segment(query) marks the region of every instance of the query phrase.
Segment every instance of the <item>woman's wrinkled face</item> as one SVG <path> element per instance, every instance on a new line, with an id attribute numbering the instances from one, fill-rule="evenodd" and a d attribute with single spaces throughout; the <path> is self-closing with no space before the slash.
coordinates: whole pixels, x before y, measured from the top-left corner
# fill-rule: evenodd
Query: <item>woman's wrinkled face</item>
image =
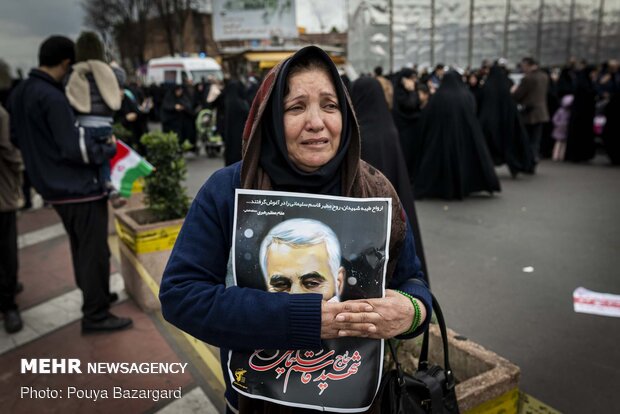
<path id="1" fill-rule="evenodd" d="M 323 70 L 308 70 L 294 74 L 288 78 L 289 93 L 284 97 L 284 132 L 289 157 L 300 170 L 307 172 L 313 172 L 331 160 L 336 154 L 340 143 L 342 127 L 342 117 L 335 87 L 329 74 Z"/>

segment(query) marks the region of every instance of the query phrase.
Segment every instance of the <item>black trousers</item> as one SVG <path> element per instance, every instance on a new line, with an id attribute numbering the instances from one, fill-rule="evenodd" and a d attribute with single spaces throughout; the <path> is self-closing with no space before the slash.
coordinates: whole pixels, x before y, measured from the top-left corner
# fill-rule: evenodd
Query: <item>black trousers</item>
<path id="1" fill-rule="evenodd" d="M 32 188 L 30 179 L 26 170 L 23 171 L 22 191 L 24 199 L 24 207 L 28 209 L 32 207 L 32 205 L 31 188 Z"/>
<path id="2" fill-rule="evenodd" d="M 107 315 L 109 307 L 108 296 L 110 292 L 109 286 L 110 274 L 110 250 L 107 242 L 108 232 L 108 209 L 107 200 L 104 198 L 99 200 L 81 203 L 59 204 L 53 206 L 62 219 L 65 230 L 69 236 L 71 248 L 73 265 L 76 282 L 83 295 L 83 304 L 82 308 L 83 318 L 94 321 L 104 319 Z"/>
<path id="3" fill-rule="evenodd" d="M 0 212 L 0 312 L 18 308 L 15 302 L 15 292 L 17 281 L 18 263 L 17 226 L 16 211 L 11 211 L 7 212 Z"/>
<path id="4" fill-rule="evenodd" d="M 542 136 L 543 129 L 544 123 L 537 123 L 535 124 L 527 124 L 525 125 L 527 132 L 529 136 L 530 146 L 532 152 L 534 163 L 538 163 L 540 159 L 540 148 Z"/>

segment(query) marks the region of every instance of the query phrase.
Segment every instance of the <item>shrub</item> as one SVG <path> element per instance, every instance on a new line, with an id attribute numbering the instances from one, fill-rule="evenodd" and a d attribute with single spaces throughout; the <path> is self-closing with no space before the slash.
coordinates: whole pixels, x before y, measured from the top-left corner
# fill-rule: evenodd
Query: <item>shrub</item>
<path id="1" fill-rule="evenodd" d="M 113 133 L 117 139 L 119 139 L 129 145 L 130 141 L 132 137 L 132 132 L 127 129 L 120 123 L 114 123 L 112 126 L 113 129 Z"/>
<path id="2" fill-rule="evenodd" d="M 181 146 L 176 133 L 151 132 L 142 136 L 140 141 L 146 148 L 146 159 L 157 169 L 145 178 L 145 203 L 157 221 L 171 220 L 185 217 L 189 207 L 189 201 L 185 188 L 182 184 L 186 177 L 187 171 L 186 162 L 183 155 L 189 144 L 186 140 Z"/>

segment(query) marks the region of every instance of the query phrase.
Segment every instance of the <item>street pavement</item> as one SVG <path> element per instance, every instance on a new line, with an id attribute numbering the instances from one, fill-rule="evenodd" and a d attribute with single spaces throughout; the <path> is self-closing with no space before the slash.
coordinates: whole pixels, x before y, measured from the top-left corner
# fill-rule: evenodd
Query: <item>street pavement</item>
<path id="1" fill-rule="evenodd" d="M 117 315 L 132 317 L 134 328 L 109 334 L 81 335 L 80 325 L 82 297 L 74 282 L 68 238 L 55 211 L 50 208 L 39 208 L 18 214 L 19 247 L 19 278 L 25 289 L 16 297 L 24 323 L 24 330 L 10 336 L 0 329 L 0 413 L 126 413 L 202 413 L 213 414 L 223 412 L 222 389 L 212 385 L 212 376 L 201 359 L 177 330 L 165 322 L 159 314 L 142 312 L 127 296 L 119 269 L 117 237 L 111 233 L 109 240 L 114 256 L 111 262 L 111 286 L 113 291 L 119 292 L 119 300 L 110 310 Z M 188 363 L 184 372 L 165 375 L 157 374 L 87 373 L 87 364 L 96 362 L 107 363 Z M 80 359 L 82 373 L 22 373 L 22 360 L 51 359 Z M 133 394 L 133 390 L 181 390 L 181 399 L 159 398 L 154 395 L 147 398 L 115 398 L 114 386 Z"/>
<path id="2" fill-rule="evenodd" d="M 462 202 L 426 201 L 416 202 L 432 287 L 444 310 L 447 323 L 454 330 L 513 362 L 521 368 L 520 389 L 563 413 L 619 413 L 620 406 L 620 319 L 573 312 L 573 290 L 582 286 L 594 291 L 620 294 L 620 169 L 609 167 L 607 159 L 599 156 L 592 164 L 580 165 L 542 161 L 535 176 L 521 176 L 516 180 L 511 179 L 506 169 L 498 169 L 503 192 L 493 197 L 472 197 Z M 532 266 L 533 272 L 523 271 Z"/>
<path id="3" fill-rule="evenodd" d="M 433 290 L 442 304 L 449 327 L 522 367 L 520 389 L 563 413 L 620 413 L 618 390 L 620 385 L 620 319 L 573 312 L 572 291 L 580 286 L 596 291 L 620 294 L 620 232 L 617 215 L 620 210 L 620 169 L 608 167 L 605 159 L 599 157 L 590 165 L 576 165 L 543 161 L 536 176 L 525 176 L 513 181 L 506 170 L 498 168 L 503 192 L 492 197 L 478 196 L 459 202 L 424 200 L 416 202 Z M 156 412 L 168 414 L 192 412 L 215 413 L 224 410 L 220 387 L 197 349 L 157 314 L 143 314 L 124 293 L 117 258 L 112 258 L 112 283 L 122 296 L 112 312 L 133 317 L 135 328 L 107 335 L 81 336 L 79 329 L 81 299 L 73 280 L 68 240 L 53 209 L 42 208 L 20 214 L 18 226 L 20 237 L 20 277 L 26 288 L 18 297 L 26 325 L 24 331 L 12 336 L 0 333 L 0 412 Z M 20 374 L 20 358 L 47 358 L 79 358 L 83 361 L 189 362 L 187 373 L 170 375 Z M 38 399 L 20 397 L 21 387 L 63 389 L 69 386 L 85 389 L 138 388 L 183 388 L 183 399 L 146 400 Z M 188 156 L 188 194 L 193 198 L 209 175 L 224 165 L 221 159 Z M 114 251 L 118 239 L 112 234 L 109 240 Z"/>

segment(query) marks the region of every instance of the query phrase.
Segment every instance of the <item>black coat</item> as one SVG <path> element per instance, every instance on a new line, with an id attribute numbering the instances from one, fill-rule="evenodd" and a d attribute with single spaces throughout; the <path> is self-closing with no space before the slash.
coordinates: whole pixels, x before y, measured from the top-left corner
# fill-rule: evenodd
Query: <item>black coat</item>
<path id="1" fill-rule="evenodd" d="M 416 210 L 408 173 L 399 140 L 398 133 L 387 105 L 381 84 L 375 78 L 363 77 L 356 80 L 351 86 L 351 97 L 358 121 L 361 135 L 361 158 L 382 172 L 390 181 L 396 190 L 411 224 L 414 235 L 417 256 L 421 260 L 422 268 L 428 280 L 428 274 Z"/>
<path id="2" fill-rule="evenodd" d="M 421 118 L 420 130 L 423 141 L 421 161 L 414 184 L 415 198 L 436 197 L 447 199 L 461 199 L 473 192 L 486 191 L 491 193 L 500 191 L 500 186 L 484 138 L 480 125 L 475 113 L 475 101 L 473 96 L 464 85 L 458 73 L 450 72 L 444 76 L 441 86 L 429 102 Z"/>
<path id="3" fill-rule="evenodd" d="M 595 146 L 593 126 L 593 122 L 595 114 L 595 100 L 596 94 L 590 76 L 591 68 L 585 68 L 577 73 L 576 89 L 575 90 L 573 103 L 571 109 L 571 115 L 568 128 L 565 161 L 578 162 L 588 161 L 593 158 L 595 154 Z"/>
<path id="4" fill-rule="evenodd" d="M 481 87 L 478 83 L 477 85 L 472 87 L 470 84 L 468 87 L 469 91 L 471 92 L 475 99 L 476 109 L 476 113 L 479 113 L 481 100 L 482 96 L 482 91 L 483 87 Z"/>
<path id="5" fill-rule="evenodd" d="M 530 148 L 528 136 L 515 102 L 511 95 L 507 77 L 499 66 L 495 65 L 491 69 L 484 85 L 481 89 L 478 116 L 491 156 L 495 165 L 507 164 L 511 174 L 515 175 L 519 172 L 530 171 L 533 166 L 533 155 Z"/>
<path id="6" fill-rule="evenodd" d="M 37 69 L 32 69 L 28 79 L 20 83 L 13 91 L 9 99 L 8 110 L 11 116 L 11 140 L 21 151 L 29 177 L 34 187 L 46 201 L 67 201 L 78 202 L 82 199 L 91 199 L 104 196 L 104 184 L 100 178 L 101 165 L 109 160 L 116 153 L 116 147 L 93 137 L 88 129 L 77 127 L 73 111 L 65 95 L 63 86 L 52 78 L 48 74 Z"/>
<path id="7" fill-rule="evenodd" d="M 239 80 L 232 80 L 225 86 L 224 97 L 224 114 L 223 137 L 225 145 L 225 165 L 230 165 L 241 160 L 242 140 L 242 136 L 245 124 L 249 111 L 249 106 L 246 99 L 246 91 L 244 86 Z"/>
<path id="8" fill-rule="evenodd" d="M 193 97 L 184 90 L 182 96 L 176 96 L 174 89 L 170 89 L 166 95 L 162 103 L 160 119 L 161 118 L 163 132 L 175 132 L 179 138 L 179 143 L 187 140 L 194 145 L 196 140 L 194 117 Z M 183 105 L 183 110 L 179 111 L 175 109 L 176 104 Z"/>
<path id="9" fill-rule="evenodd" d="M 612 164 L 616 165 L 620 165 L 620 92 L 616 92 L 611 98 L 605 109 L 605 115 L 607 120 L 603 132 L 602 137 L 605 148 Z"/>
<path id="10" fill-rule="evenodd" d="M 413 73 L 409 70 L 405 69 L 396 76 L 396 80 L 394 86 L 394 93 L 392 113 L 395 125 L 398 131 L 401 146 L 407 166 L 412 166 L 417 146 L 416 141 L 420 138 L 416 136 L 416 125 L 420 117 L 419 99 L 416 91 L 407 91 L 402 84 L 402 79 Z M 410 169 L 410 176 L 414 172 Z"/>
<path id="11" fill-rule="evenodd" d="M 547 106 L 550 116 L 550 120 L 544 124 L 540 147 L 540 156 L 543 158 L 551 158 L 553 149 L 555 142 L 551 135 L 553 130 L 553 123 L 551 118 L 560 107 L 560 101 L 558 93 L 559 87 L 559 82 L 554 82 L 549 75 L 549 85 L 547 93 Z"/>
<path id="12" fill-rule="evenodd" d="M 117 114 L 117 118 L 126 129 L 131 132 L 131 137 L 128 138 L 128 144 L 141 154 L 145 154 L 144 148 L 140 142 L 141 136 L 148 132 L 148 117 L 140 110 L 136 98 L 124 93 L 121 107 Z M 130 113 L 135 113 L 138 117 L 133 121 L 129 121 L 125 116 Z"/>

